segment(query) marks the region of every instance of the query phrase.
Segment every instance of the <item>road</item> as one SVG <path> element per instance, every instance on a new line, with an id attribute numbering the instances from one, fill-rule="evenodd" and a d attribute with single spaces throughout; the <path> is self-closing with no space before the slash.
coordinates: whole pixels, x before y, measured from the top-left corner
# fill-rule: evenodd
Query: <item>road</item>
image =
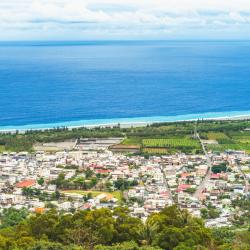
<path id="1" fill-rule="evenodd" d="M 169 194 L 169 199 L 171 200 L 172 204 L 174 204 L 174 200 L 170 189 L 167 182 L 166 176 L 164 170 L 162 166 L 160 166 L 160 169 L 163 175 L 164 184 L 165 184 L 167 191 Z"/>
<path id="2" fill-rule="evenodd" d="M 195 128 L 195 134 L 198 140 L 199 140 L 202 147 L 203 152 L 206 157 L 207 165 L 208 165 L 208 169 L 206 175 L 199 186 L 196 191 L 193 195 L 193 197 L 197 198 L 198 200 L 198 198 L 205 187 L 207 182 L 209 181 L 211 173 L 212 163 L 210 158 L 208 154 L 204 144 L 201 139 L 199 133 L 197 132 L 197 128 Z"/>
<path id="3" fill-rule="evenodd" d="M 241 174 L 244 178 L 245 184 L 245 189 L 244 191 L 247 195 L 249 191 L 248 188 L 248 179 L 246 175 L 241 169 L 239 162 L 238 158 L 237 160 L 236 158 L 235 162 L 238 169 Z"/>

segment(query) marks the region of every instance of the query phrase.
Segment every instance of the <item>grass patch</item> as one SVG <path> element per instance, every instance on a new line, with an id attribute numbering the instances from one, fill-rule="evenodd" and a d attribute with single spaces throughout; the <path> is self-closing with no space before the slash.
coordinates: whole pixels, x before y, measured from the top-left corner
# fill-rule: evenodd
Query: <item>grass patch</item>
<path id="1" fill-rule="evenodd" d="M 234 143 L 236 144 L 227 144 L 211 145 L 207 145 L 207 147 L 209 150 L 223 152 L 227 150 L 238 150 L 243 151 L 250 152 L 250 144 L 238 143 Z"/>
<path id="2" fill-rule="evenodd" d="M 228 139 L 228 136 L 225 134 L 221 132 L 208 132 L 207 135 L 208 140 L 217 140 Z"/>
<path id="3" fill-rule="evenodd" d="M 0 145 L 0 153 L 7 151 L 3 145 Z"/>
<path id="4" fill-rule="evenodd" d="M 122 201 L 123 195 L 121 191 L 114 191 L 109 193 L 112 195 L 113 195 L 113 197 L 119 200 L 120 203 L 121 199 Z"/>
<path id="5" fill-rule="evenodd" d="M 88 194 L 91 193 L 93 197 L 95 197 L 99 195 L 104 193 L 107 194 L 112 195 L 112 196 L 120 201 L 121 201 L 123 196 L 122 194 L 123 193 L 119 191 L 109 192 L 98 191 L 86 190 L 87 191 L 83 190 L 66 190 L 64 191 L 60 191 L 63 193 L 74 194 L 78 194 L 83 195 L 83 196 Z"/>
<path id="6" fill-rule="evenodd" d="M 245 144 L 250 144 L 250 138 L 243 138 L 245 139 L 240 139 L 239 142 Z"/>
<path id="7" fill-rule="evenodd" d="M 142 138 L 138 137 L 129 137 L 131 138 L 127 138 L 123 140 L 121 144 L 126 145 L 136 145 L 140 146 L 142 143 Z"/>

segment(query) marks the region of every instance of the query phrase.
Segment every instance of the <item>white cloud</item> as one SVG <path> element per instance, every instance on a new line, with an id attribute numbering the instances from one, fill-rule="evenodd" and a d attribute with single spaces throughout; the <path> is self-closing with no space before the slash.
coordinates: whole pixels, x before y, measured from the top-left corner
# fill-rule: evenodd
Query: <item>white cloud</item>
<path id="1" fill-rule="evenodd" d="M 186 37 L 209 36 L 214 34 L 212 30 L 227 30 L 230 37 L 230 29 L 232 34 L 238 34 L 239 38 L 246 36 L 246 30 L 250 30 L 250 0 L 139 0 L 0 0 L 0 39 L 51 38 L 70 38 L 70 37 L 82 39 L 96 37 L 105 38 L 128 37 L 163 37 Z"/>

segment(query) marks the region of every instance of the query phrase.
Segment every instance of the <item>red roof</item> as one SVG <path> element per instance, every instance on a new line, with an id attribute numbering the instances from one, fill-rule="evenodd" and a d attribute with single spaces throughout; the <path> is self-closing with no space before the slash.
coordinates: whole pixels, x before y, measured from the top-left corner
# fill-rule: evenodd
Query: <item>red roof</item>
<path id="1" fill-rule="evenodd" d="M 105 174 L 105 173 L 109 173 L 110 171 L 111 170 L 103 169 L 96 169 L 96 173 Z"/>
<path id="2" fill-rule="evenodd" d="M 206 197 L 202 192 L 199 196 L 199 200 L 205 200 L 206 198 Z"/>
<path id="3" fill-rule="evenodd" d="M 35 208 L 35 213 L 41 214 L 42 213 L 45 211 L 45 208 L 42 208 L 38 207 L 40 208 Z"/>
<path id="4" fill-rule="evenodd" d="M 169 197 L 169 194 L 166 192 L 164 192 L 159 194 L 161 195 L 159 196 L 164 197 Z"/>
<path id="5" fill-rule="evenodd" d="M 26 180 L 22 181 L 16 184 L 16 187 L 19 188 L 31 187 L 35 185 L 36 183 L 36 181 L 34 180 Z"/>
<path id="6" fill-rule="evenodd" d="M 191 185 L 187 184 L 180 184 L 178 188 L 178 190 L 185 190 L 191 187 Z"/>
<path id="7" fill-rule="evenodd" d="M 167 194 L 168 196 L 168 192 L 167 191 L 163 191 L 159 193 L 162 194 Z"/>
<path id="8" fill-rule="evenodd" d="M 219 179 L 220 178 L 220 174 L 211 174 L 211 179 Z"/>
<path id="9" fill-rule="evenodd" d="M 83 209 L 89 209 L 93 206 L 91 204 L 87 203 L 83 205 Z"/>
<path id="10" fill-rule="evenodd" d="M 185 178 L 191 175 L 189 174 L 191 173 L 187 173 L 185 172 L 181 174 L 181 178 Z"/>

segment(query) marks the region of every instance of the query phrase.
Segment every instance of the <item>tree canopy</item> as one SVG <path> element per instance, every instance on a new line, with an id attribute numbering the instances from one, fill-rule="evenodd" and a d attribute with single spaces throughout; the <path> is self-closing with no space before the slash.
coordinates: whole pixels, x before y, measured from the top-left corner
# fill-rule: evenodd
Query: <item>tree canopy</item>
<path id="1" fill-rule="evenodd" d="M 80 211 L 64 214 L 52 209 L 44 213 L 32 214 L 27 217 L 27 211 L 23 210 L 18 211 L 13 209 L 5 210 L 1 213 L 0 245 L 0 249 L 7 250 L 86 250 L 96 250 L 133 250 L 158 250 L 162 249 L 169 250 L 189 250 L 197 249 L 220 250 L 224 249 L 239 250 L 247 250 L 249 245 L 249 231 L 241 231 L 236 233 L 228 229 L 221 229 L 211 230 L 205 227 L 202 220 L 192 216 L 185 210 L 181 210 L 176 206 L 165 207 L 161 212 L 150 215 L 145 223 L 140 220 L 129 215 L 127 208 L 121 207 L 117 207 L 112 211 L 108 209 L 101 209 Z"/>

